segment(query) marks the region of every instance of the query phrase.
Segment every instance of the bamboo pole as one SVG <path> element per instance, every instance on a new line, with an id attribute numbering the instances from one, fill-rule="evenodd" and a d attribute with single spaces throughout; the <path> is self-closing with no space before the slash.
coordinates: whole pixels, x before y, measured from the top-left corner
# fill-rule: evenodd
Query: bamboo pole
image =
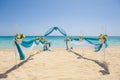
<path id="1" fill-rule="evenodd" d="M 18 67 L 17 62 L 17 53 L 15 44 L 14 43 L 14 47 L 15 59 L 15 63 L 16 69 Z"/>
<path id="2" fill-rule="evenodd" d="M 107 60 L 106 59 L 106 54 L 105 43 L 103 43 L 102 46 L 101 50 L 103 54 L 103 61 Z"/>

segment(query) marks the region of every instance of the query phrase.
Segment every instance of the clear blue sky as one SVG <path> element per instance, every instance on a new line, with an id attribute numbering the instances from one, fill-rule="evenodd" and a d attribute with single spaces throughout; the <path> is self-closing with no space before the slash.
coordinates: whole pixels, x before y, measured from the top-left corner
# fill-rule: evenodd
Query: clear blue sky
<path id="1" fill-rule="evenodd" d="M 120 36 L 120 0 L 0 0 L 0 36 L 3 35 L 14 35 L 17 33 L 23 33 L 26 35 L 43 35 L 50 27 L 57 26 L 62 28 L 66 31 L 68 35 L 80 35 L 82 34 L 87 36 L 91 35 L 92 36 L 96 36 L 100 34 L 101 33 L 105 33 L 105 31 L 108 35 L 112 35 Z M 53 32 L 53 35 L 57 34 L 58 35 L 62 35 L 56 32 Z"/>

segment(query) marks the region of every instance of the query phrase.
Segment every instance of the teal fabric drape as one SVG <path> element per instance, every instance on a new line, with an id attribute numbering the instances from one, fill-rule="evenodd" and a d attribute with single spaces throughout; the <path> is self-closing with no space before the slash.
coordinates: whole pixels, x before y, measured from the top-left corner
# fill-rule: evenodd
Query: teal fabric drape
<path id="1" fill-rule="evenodd" d="M 41 40 L 40 41 L 43 45 L 45 42 Z"/>
<path id="2" fill-rule="evenodd" d="M 104 44 L 96 44 L 95 47 L 95 52 L 96 52 L 100 51 L 103 45 Z"/>
<path id="3" fill-rule="evenodd" d="M 58 31 L 65 36 L 67 36 L 66 32 L 62 29 L 63 28 L 58 27 Z"/>
<path id="4" fill-rule="evenodd" d="M 97 38 L 89 38 L 85 37 L 84 40 L 85 40 L 89 43 L 95 45 L 100 44 L 99 41 L 99 39 Z"/>
<path id="5" fill-rule="evenodd" d="M 95 47 L 95 52 L 96 52 L 100 51 L 103 45 L 103 43 L 102 45 L 99 41 L 99 38 L 95 38 L 85 37 L 82 39 L 88 42 L 88 43 L 94 45 L 95 46 L 94 49 Z M 79 41 L 79 38 L 78 37 L 74 37 L 73 40 Z M 108 47 L 107 40 L 106 40 L 104 44 L 105 44 L 105 47 Z"/>
<path id="6" fill-rule="evenodd" d="M 73 39 L 72 37 L 72 40 L 79 41 L 79 38 L 74 37 Z"/>
<path id="7" fill-rule="evenodd" d="M 45 32 L 44 36 L 48 36 L 50 34 L 55 30 L 59 31 L 61 34 L 67 37 L 67 36 L 66 32 L 61 28 L 59 27 L 53 27 L 49 29 L 49 30 Z M 68 50 L 68 43 L 66 41 L 66 47 Z M 43 43 L 42 40 L 41 43 Z"/>
<path id="8" fill-rule="evenodd" d="M 87 42 L 95 46 L 95 52 L 96 52 L 100 51 L 103 45 L 103 43 L 102 45 L 99 41 L 99 38 L 84 38 Z M 108 46 L 107 41 L 105 41 L 104 45 L 105 43 L 105 48 L 109 47 Z"/>
<path id="9" fill-rule="evenodd" d="M 62 35 L 67 36 L 66 32 L 61 28 L 57 27 L 53 27 L 51 28 L 47 31 L 46 32 L 44 36 L 48 36 L 50 34 L 55 30 L 58 30 Z"/>
<path id="10" fill-rule="evenodd" d="M 67 37 L 66 39 L 66 43 L 65 41 L 66 45 L 66 50 L 69 50 L 68 41 L 69 41 Z"/>
<path id="11" fill-rule="evenodd" d="M 20 60 L 24 60 L 25 58 L 25 56 L 20 46 L 20 45 L 26 48 L 28 48 L 32 46 L 34 42 L 37 46 L 38 45 L 40 44 L 35 41 L 37 40 L 31 40 L 29 41 L 22 41 L 21 45 L 20 43 L 19 45 L 15 40 L 15 44 L 17 48 L 19 54 Z M 43 42 L 42 41 L 38 41 L 41 42 L 43 45 Z"/>
<path id="12" fill-rule="evenodd" d="M 25 58 L 25 56 L 22 50 L 19 45 L 19 43 L 18 45 L 16 41 L 15 40 L 15 44 L 17 48 L 20 58 L 20 60 L 24 60 Z"/>
<path id="13" fill-rule="evenodd" d="M 28 48 L 32 46 L 34 41 L 36 40 L 31 40 L 29 41 L 22 41 L 21 45 L 25 47 L 26 48 Z"/>
<path id="14" fill-rule="evenodd" d="M 40 41 L 39 39 L 38 43 L 35 39 L 35 44 L 38 45 L 39 45 Z"/>
<path id="15" fill-rule="evenodd" d="M 51 28 L 47 31 L 46 32 L 44 36 L 47 36 L 54 31 L 54 27 Z"/>

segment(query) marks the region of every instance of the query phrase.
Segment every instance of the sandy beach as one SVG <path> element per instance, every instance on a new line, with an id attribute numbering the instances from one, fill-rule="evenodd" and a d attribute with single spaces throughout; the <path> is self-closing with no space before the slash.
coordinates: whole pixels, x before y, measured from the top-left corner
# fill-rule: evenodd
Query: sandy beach
<path id="1" fill-rule="evenodd" d="M 19 57 L 17 57 L 17 66 L 15 66 L 16 62 L 15 56 L 14 54 L 14 50 L 0 50 L 0 80 L 120 80 L 120 46 L 115 46 L 111 47 L 108 47 L 106 50 L 106 58 L 104 62 L 104 54 L 101 52 L 97 52 L 99 53 L 94 52 L 92 48 L 75 48 L 71 51 L 66 51 L 65 49 L 61 48 L 51 49 L 51 51 L 44 51 L 36 49 L 32 50 L 25 54 L 26 56 L 26 60 L 22 61 L 19 60 Z"/>

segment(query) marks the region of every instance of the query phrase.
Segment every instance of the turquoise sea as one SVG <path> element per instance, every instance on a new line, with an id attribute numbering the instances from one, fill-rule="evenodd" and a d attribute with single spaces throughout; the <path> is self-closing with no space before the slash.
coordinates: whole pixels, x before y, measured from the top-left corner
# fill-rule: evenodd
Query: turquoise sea
<path id="1" fill-rule="evenodd" d="M 51 42 L 51 47 L 56 48 L 65 48 L 65 42 L 64 41 L 65 37 L 63 36 L 46 36 L 48 37 L 44 37 L 50 42 Z M 12 49 L 14 44 L 14 37 L 12 36 L 0 36 L 0 49 Z M 110 36 L 109 38 L 108 36 L 108 41 L 106 42 L 110 45 L 108 46 L 120 46 L 120 36 Z M 23 39 L 26 40 L 31 40 L 36 38 L 36 36 L 27 36 Z M 91 37 L 93 37 L 92 35 Z"/>

